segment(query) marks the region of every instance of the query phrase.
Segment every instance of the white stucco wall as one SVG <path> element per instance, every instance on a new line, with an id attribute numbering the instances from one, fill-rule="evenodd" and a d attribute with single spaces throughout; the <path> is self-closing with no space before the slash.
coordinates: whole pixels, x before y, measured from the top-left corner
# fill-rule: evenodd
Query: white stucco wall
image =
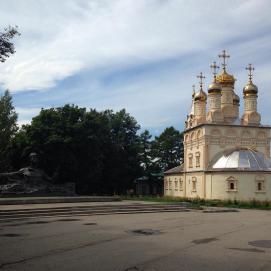
<path id="1" fill-rule="evenodd" d="M 271 200 L 271 173 L 264 173 L 256 172 L 258 173 L 240 172 L 241 173 L 233 172 L 229 172 L 225 173 L 220 173 L 206 174 L 206 199 L 218 199 L 225 200 L 223 199 L 240 200 L 252 200 L 254 199 L 263 201 L 266 200 Z M 228 188 L 228 183 L 227 179 L 230 177 L 235 178 L 237 184 L 236 191 L 230 191 Z M 257 181 L 264 180 L 264 191 L 257 191 Z"/>
<path id="2" fill-rule="evenodd" d="M 232 200 L 261 200 L 259 201 L 271 200 L 271 173 L 251 172 L 230 172 L 210 173 L 198 172 L 196 173 L 189 173 L 170 175 L 166 175 L 164 179 L 165 185 L 164 195 L 167 196 L 177 197 L 194 198 L 216 199 L 225 200 L 229 199 Z M 229 190 L 229 178 L 236 180 L 236 189 L 233 191 Z M 257 191 L 257 182 L 263 181 L 264 187 L 262 191 Z M 196 189 L 193 189 L 193 180 L 196 181 Z M 182 181 L 182 187 L 180 187 L 180 181 Z M 169 186 L 169 182 L 171 182 L 171 187 Z M 174 185 L 176 181 L 177 186 Z"/>

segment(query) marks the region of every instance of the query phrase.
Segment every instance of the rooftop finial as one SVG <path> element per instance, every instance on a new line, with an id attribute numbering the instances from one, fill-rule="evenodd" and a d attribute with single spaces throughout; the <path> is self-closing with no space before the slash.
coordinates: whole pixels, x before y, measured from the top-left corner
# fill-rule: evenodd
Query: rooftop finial
<path id="1" fill-rule="evenodd" d="M 217 55 L 220 57 L 218 58 L 223 58 L 222 63 L 221 62 L 223 69 L 223 71 L 226 72 L 226 66 L 227 66 L 226 62 L 226 58 L 230 58 L 230 55 L 227 55 L 225 49 L 224 51 L 223 49 L 222 54 Z"/>
<path id="2" fill-rule="evenodd" d="M 200 79 L 199 83 L 200 85 L 200 89 L 202 92 L 203 88 L 202 90 L 203 83 L 203 79 L 205 79 L 205 75 L 204 77 L 201 71 L 200 73 L 201 74 L 196 77 Z"/>
<path id="3" fill-rule="evenodd" d="M 219 69 L 219 68 L 218 64 L 217 66 L 215 60 L 212 64 L 211 66 L 210 64 L 210 68 L 213 69 L 214 81 L 215 83 L 216 81 L 217 69 Z"/>
<path id="4" fill-rule="evenodd" d="M 253 64 L 248 64 L 248 67 L 247 65 L 246 70 L 248 70 L 249 82 L 252 83 L 252 78 L 253 76 L 252 71 L 256 70 L 255 69 L 252 65 Z"/>

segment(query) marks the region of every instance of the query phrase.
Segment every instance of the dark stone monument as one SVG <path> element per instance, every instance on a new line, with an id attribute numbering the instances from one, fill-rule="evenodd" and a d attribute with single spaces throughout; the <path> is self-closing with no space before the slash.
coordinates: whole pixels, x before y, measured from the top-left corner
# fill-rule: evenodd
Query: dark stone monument
<path id="1" fill-rule="evenodd" d="M 19 171 L 7 173 L 0 173 L 0 195 L 18 195 L 25 196 L 23 195 L 46 196 L 50 195 L 55 196 L 71 196 L 75 195 L 75 187 L 74 183 L 59 184 L 55 184 L 57 177 L 57 173 L 54 174 L 53 177 L 49 177 L 43 170 L 38 167 L 39 161 L 39 157 L 37 153 L 33 152 L 29 154 L 30 166 L 20 169 Z"/>

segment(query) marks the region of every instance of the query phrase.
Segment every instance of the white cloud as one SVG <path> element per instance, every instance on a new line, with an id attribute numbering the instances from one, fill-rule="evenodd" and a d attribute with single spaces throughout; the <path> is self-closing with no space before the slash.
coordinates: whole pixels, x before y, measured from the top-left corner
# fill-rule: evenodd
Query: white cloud
<path id="1" fill-rule="evenodd" d="M 38 108 L 30 108 L 16 107 L 16 112 L 17 112 L 19 116 L 18 125 L 21 126 L 24 124 L 30 124 L 31 122 L 32 117 L 36 116 L 40 111 L 42 109 Z"/>
<path id="2" fill-rule="evenodd" d="M 32 89 L 40 90 L 52 87 L 60 80 L 87 68 L 94 71 L 99 68 L 112 69 L 160 60 L 171 57 L 201 50 L 212 48 L 222 42 L 234 38 L 247 31 L 257 30 L 259 26 L 259 20 L 266 25 L 270 25 L 271 20 L 266 7 L 271 5 L 269 1 L 228 1 L 224 3 L 220 1 L 206 1 L 206 5 L 200 4 L 196 1 L 171 1 L 149 0 L 85 1 L 53 1 L 35 0 L 21 1 L 11 0 L 2 5 L 0 13 L 0 25 L 18 24 L 23 35 L 16 41 L 17 53 L 8 60 L 5 64 L 0 66 L 0 81 L 3 87 L 16 91 L 20 91 Z M 262 16 L 252 16 L 255 11 L 260 11 Z"/>
<path id="3" fill-rule="evenodd" d="M 269 58 L 264 56 L 270 51 L 271 41 L 269 30 L 271 26 L 270 8 L 271 4 L 268 0 L 235 1 L 200 1 L 173 0 L 169 1 L 153 0 L 94 0 L 90 1 L 80 0 L 55 1 L 51 0 L 32 0 L 24 1 L 10 0 L 1 5 L 0 14 L 0 26 L 18 25 L 22 34 L 16 41 L 16 53 L 5 63 L 0 65 L 0 85 L 4 88 L 8 88 L 13 92 L 31 90 L 48 91 L 48 96 L 37 104 L 45 106 L 59 105 L 58 101 L 75 103 L 83 106 L 101 109 L 112 108 L 116 110 L 123 108 L 135 116 L 143 127 L 159 127 L 182 121 L 189 110 L 191 86 L 196 81 L 195 76 L 199 71 L 209 72 L 209 64 L 221 49 L 228 48 L 232 56 L 229 62 L 230 70 L 238 79 L 236 86 L 239 94 L 246 80 L 245 66 L 250 62 L 257 64 L 256 69 L 256 81 L 266 96 L 271 66 Z M 180 59 L 178 65 L 173 68 L 157 71 L 152 74 L 147 73 L 123 80 L 105 90 L 100 81 L 108 74 L 152 63 L 159 65 L 162 61 L 173 58 Z M 70 76 L 88 71 L 91 80 L 66 94 L 57 87 L 60 81 Z M 28 103 L 35 109 L 16 108 L 20 116 L 20 121 L 27 121 L 40 110 L 33 100 Z M 210 75 L 205 82 L 210 82 Z"/>

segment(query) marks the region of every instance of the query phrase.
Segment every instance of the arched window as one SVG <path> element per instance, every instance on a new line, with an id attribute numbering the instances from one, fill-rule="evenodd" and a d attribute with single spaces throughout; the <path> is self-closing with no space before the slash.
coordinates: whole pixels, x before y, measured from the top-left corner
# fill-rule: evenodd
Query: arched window
<path id="1" fill-rule="evenodd" d="M 166 178 L 165 181 L 165 189 L 168 190 L 168 182 Z"/>
<path id="2" fill-rule="evenodd" d="M 189 168 L 192 168 L 193 166 L 193 154 L 189 154 L 188 157 L 188 162 Z"/>
<path id="3" fill-rule="evenodd" d="M 183 191 L 183 182 L 181 178 L 179 180 L 179 190 L 182 191 Z"/>
<path id="4" fill-rule="evenodd" d="M 256 183 L 256 191 L 254 192 L 258 193 L 256 192 L 260 193 L 264 193 L 265 191 L 265 180 L 264 175 L 258 175 L 258 177 L 257 175 L 255 179 Z"/>
<path id="5" fill-rule="evenodd" d="M 195 136 L 196 138 L 195 133 L 196 132 L 192 132 L 191 135 L 191 139 L 192 141 L 195 140 Z"/>
<path id="6" fill-rule="evenodd" d="M 202 131 L 200 130 L 198 130 L 197 133 L 197 139 L 199 139 L 202 135 Z"/>
<path id="7" fill-rule="evenodd" d="M 236 192 L 237 190 L 237 179 L 235 179 L 235 178 L 231 176 L 232 177 L 228 177 L 227 180 L 227 191 L 230 192 Z"/>
<path id="8" fill-rule="evenodd" d="M 179 190 L 178 189 L 178 180 L 177 182 L 176 177 L 174 182 L 175 184 L 175 191 Z"/>
<path id="9" fill-rule="evenodd" d="M 196 155 L 196 167 L 200 167 L 200 152 L 197 152 Z"/>
<path id="10" fill-rule="evenodd" d="M 196 192 L 197 190 L 197 178 L 196 177 L 192 177 L 192 192 Z"/>

